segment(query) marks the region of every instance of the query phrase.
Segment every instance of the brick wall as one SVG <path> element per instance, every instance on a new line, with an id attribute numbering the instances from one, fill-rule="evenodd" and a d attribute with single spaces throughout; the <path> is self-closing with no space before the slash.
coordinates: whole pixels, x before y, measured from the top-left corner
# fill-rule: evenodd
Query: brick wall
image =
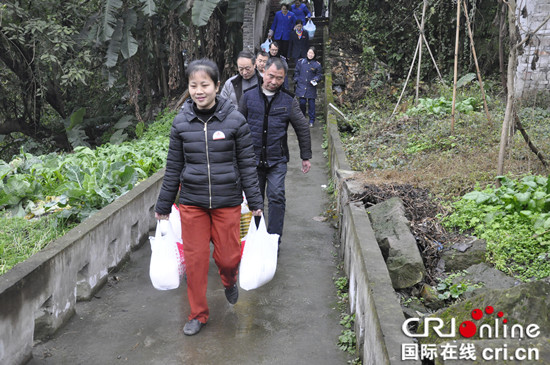
<path id="1" fill-rule="evenodd" d="M 524 47 L 524 53 L 518 56 L 518 65 L 516 75 L 516 93 L 519 97 L 524 96 L 541 91 L 550 91 L 550 22 L 548 22 L 532 37 L 532 41 Z M 550 0 L 525 0 L 523 1 L 518 1 L 518 18 L 519 28 L 522 39 L 530 32 L 535 31 L 550 13 Z"/>
<path id="2" fill-rule="evenodd" d="M 269 0 L 246 0 L 243 25 L 243 49 L 247 49 L 253 52 L 259 49 L 259 46 L 263 41 L 267 35 L 267 31 L 264 30 L 268 17 L 269 6 L 271 1 Z"/>

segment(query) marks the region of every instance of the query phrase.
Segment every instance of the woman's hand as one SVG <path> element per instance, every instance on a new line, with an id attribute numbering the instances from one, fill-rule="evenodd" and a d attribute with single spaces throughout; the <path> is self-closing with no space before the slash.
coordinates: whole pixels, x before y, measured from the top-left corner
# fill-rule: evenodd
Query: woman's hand
<path id="1" fill-rule="evenodd" d="M 155 218 L 158 220 L 167 220 L 169 219 L 169 215 L 162 215 L 156 212 L 155 213 Z"/>
<path id="2" fill-rule="evenodd" d="M 262 211 L 263 210 L 260 209 L 252 211 L 252 215 L 255 216 L 260 216 L 262 215 Z"/>

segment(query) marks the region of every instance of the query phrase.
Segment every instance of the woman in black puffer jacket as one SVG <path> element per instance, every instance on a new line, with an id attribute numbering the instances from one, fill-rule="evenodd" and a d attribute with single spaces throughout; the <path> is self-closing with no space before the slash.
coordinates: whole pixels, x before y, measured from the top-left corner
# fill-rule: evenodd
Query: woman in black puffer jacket
<path id="1" fill-rule="evenodd" d="M 164 179 L 155 209 L 157 219 L 167 219 L 179 190 L 179 205 L 182 227 L 182 236 L 187 276 L 187 290 L 191 311 L 184 329 L 185 335 L 195 335 L 206 324 L 209 314 L 206 296 L 211 240 L 214 245 L 214 259 L 219 270 L 227 299 L 232 305 L 238 300 L 237 273 L 240 260 L 240 228 L 241 206 L 244 190 L 252 215 L 261 216 L 263 201 L 259 188 L 253 147 L 249 128 L 244 116 L 237 111 L 230 101 L 216 96 L 220 84 L 218 67 L 212 61 L 203 59 L 191 62 L 187 69 L 191 99 L 187 100 L 173 122 Z"/>

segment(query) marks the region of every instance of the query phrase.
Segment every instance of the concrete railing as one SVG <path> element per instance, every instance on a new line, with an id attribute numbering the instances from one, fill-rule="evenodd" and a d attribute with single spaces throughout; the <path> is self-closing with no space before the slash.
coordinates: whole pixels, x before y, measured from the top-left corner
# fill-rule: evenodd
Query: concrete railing
<path id="1" fill-rule="evenodd" d="M 44 339 L 50 336 L 74 314 L 76 301 L 89 299 L 106 283 L 109 273 L 115 270 L 129 258 L 131 251 L 136 249 L 146 242 L 149 232 L 155 227 L 154 209 L 164 174 L 164 168 L 129 192 L 98 212 L 57 240 L 51 243 L 44 249 L 18 265 L 0 277 L 0 365 L 22 365 L 30 359 L 34 341 Z"/>
<path id="2" fill-rule="evenodd" d="M 332 177 L 338 197 L 340 255 L 344 263 L 344 269 L 349 279 L 349 295 L 350 311 L 355 314 L 355 331 L 357 339 L 357 348 L 363 364 L 396 364 L 405 363 L 402 359 L 402 344 L 412 344 L 413 340 L 405 336 L 401 329 L 405 319 L 400 305 L 398 296 L 393 288 L 387 267 L 376 239 L 365 209 L 361 201 L 355 203 L 354 198 L 361 196 L 362 186 L 352 178 L 356 175 L 351 171 L 343 150 L 337 126 L 337 118 L 343 118 L 336 107 L 328 106 L 326 115 L 329 163 Z M 406 364 L 420 364 L 420 361 L 410 361 Z"/>

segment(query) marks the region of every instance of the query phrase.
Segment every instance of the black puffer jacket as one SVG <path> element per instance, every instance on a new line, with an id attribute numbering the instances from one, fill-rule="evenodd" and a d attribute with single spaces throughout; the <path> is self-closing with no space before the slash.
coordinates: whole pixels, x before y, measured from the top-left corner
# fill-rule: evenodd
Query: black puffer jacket
<path id="1" fill-rule="evenodd" d="M 172 126 L 165 174 L 155 210 L 160 214 L 168 214 L 180 188 L 179 203 L 206 208 L 218 208 L 239 206 L 242 202 L 242 193 L 244 189 L 250 210 L 263 209 L 263 200 L 259 189 L 253 145 L 248 124 L 242 114 L 238 112 L 229 100 L 218 97 L 218 106 L 213 116 L 205 123 L 198 118 L 193 110 L 193 100 L 188 99 L 174 120 Z"/>

